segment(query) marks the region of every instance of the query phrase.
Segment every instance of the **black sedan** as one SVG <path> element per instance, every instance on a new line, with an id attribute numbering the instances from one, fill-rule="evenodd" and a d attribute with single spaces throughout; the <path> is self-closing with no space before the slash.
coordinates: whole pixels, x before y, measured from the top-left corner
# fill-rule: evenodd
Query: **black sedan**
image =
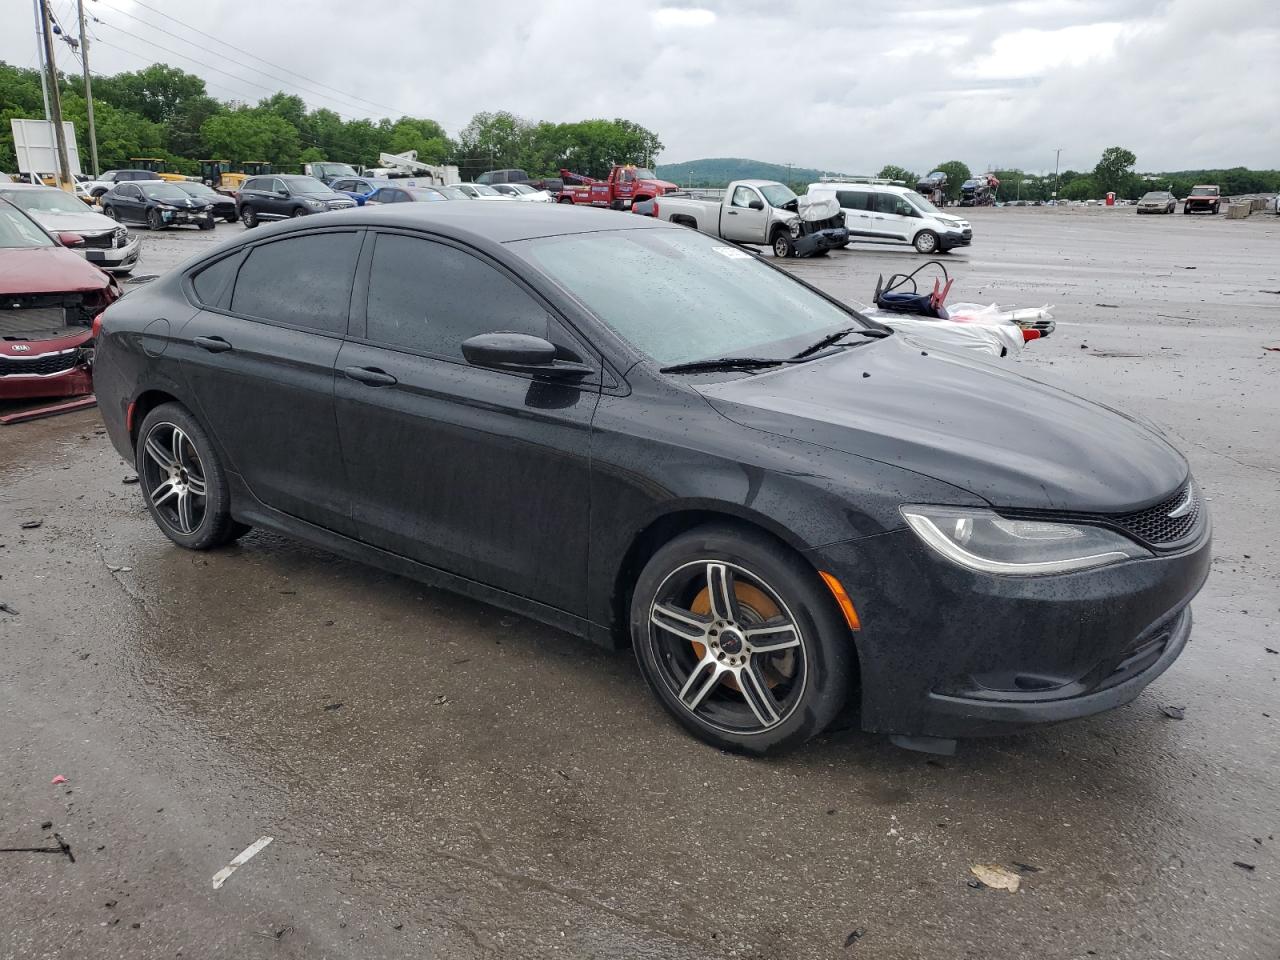
<path id="1" fill-rule="evenodd" d="M 161 180 L 118 183 L 100 199 L 103 213 L 120 222 L 145 224 L 152 230 L 159 230 L 178 225 L 194 225 L 203 230 L 213 230 L 215 225 L 214 205 L 209 201 L 192 196 L 175 183 Z"/>
<path id="2" fill-rule="evenodd" d="M 185 182 L 175 182 L 174 185 L 191 197 L 203 203 L 211 204 L 214 217 L 222 219 L 227 222 L 236 222 L 238 218 L 233 197 L 219 193 L 204 183 L 189 181 Z"/>
<path id="3" fill-rule="evenodd" d="M 95 366 L 95 389 L 112 443 L 137 469 L 148 508 L 167 537 L 190 550 L 218 547 L 258 526 L 491 602 L 609 645 L 633 644 L 642 674 L 661 703 L 692 733 L 719 747 L 755 753 L 795 745 L 824 729 L 854 697 L 863 727 L 919 749 L 952 750 L 954 739 L 1094 713 L 1130 701 L 1177 658 L 1191 634 L 1190 603 L 1209 571 L 1210 519 L 1183 457 L 1151 429 L 1122 414 L 974 359 L 933 351 L 856 313 L 740 248 L 648 218 L 535 204 L 421 203 L 370 207 L 253 231 L 125 298 L 105 312 Z"/>

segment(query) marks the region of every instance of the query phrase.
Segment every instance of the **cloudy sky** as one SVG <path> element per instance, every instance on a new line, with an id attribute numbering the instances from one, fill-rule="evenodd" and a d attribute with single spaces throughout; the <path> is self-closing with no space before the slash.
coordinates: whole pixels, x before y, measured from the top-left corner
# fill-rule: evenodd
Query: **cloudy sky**
<path id="1" fill-rule="evenodd" d="M 344 0 L 275 0 L 259 7 L 220 0 L 86 0 L 100 43 L 92 50 L 95 72 L 114 72 L 161 60 L 202 75 L 214 96 L 252 101 L 280 87 L 349 117 L 407 114 L 436 118 L 454 135 L 475 111 L 507 109 L 531 119 L 630 118 L 659 133 L 665 162 L 729 155 L 866 174 L 892 162 L 922 171 L 943 160 L 960 159 L 972 166 L 1053 170 L 1055 149 L 1062 148 L 1062 168 L 1091 168 L 1103 148 L 1118 143 L 1135 151 L 1139 168 L 1164 170 L 1235 165 L 1280 168 L 1280 15 L 1273 0 L 927 0 L 901 4 L 838 0 L 492 0 L 474 4 L 429 0 L 415 3 L 353 4 Z M 7 28 L 0 37 L 0 59 L 26 67 L 35 64 L 33 32 Z M 50 0 L 65 24 L 74 24 L 72 0 Z M 13 0 L 15 11 L 30 17 L 30 0 Z M 65 51 L 63 69 L 79 69 Z"/>

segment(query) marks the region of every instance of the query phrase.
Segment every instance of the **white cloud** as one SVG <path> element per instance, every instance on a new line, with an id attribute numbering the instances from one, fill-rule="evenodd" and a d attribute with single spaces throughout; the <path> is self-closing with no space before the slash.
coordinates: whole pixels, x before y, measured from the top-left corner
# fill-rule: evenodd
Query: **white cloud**
<path id="1" fill-rule="evenodd" d="M 714 11 L 698 8 L 664 7 L 651 12 L 651 17 L 654 24 L 661 28 L 694 28 L 711 26 L 716 22 L 717 16 Z"/>

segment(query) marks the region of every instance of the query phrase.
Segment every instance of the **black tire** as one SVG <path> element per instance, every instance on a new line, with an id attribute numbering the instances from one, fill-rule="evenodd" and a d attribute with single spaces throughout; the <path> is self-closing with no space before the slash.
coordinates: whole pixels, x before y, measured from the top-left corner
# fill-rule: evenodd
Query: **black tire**
<path id="1" fill-rule="evenodd" d="M 1184 203 L 1184 206 L 1183 211 L 1184 215 L 1188 215 L 1191 213 L 1191 209 L 1187 206 Z"/>
<path id="2" fill-rule="evenodd" d="M 1211 212 L 1214 216 L 1218 214 L 1220 209 L 1220 205 L 1215 203 L 1212 207 Z"/>
<path id="3" fill-rule="evenodd" d="M 165 229 L 165 225 L 158 210 L 152 208 L 146 212 L 146 221 L 148 228 L 152 231 L 159 231 Z"/>
<path id="4" fill-rule="evenodd" d="M 258 224 L 258 219 L 256 211 L 251 205 L 246 204 L 241 208 L 240 215 L 240 219 L 246 229 L 255 228 Z"/>
<path id="5" fill-rule="evenodd" d="M 797 256 L 796 247 L 788 231 L 784 229 L 775 231 L 771 244 L 775 257 L 782 258 L 793 258 Z"/>
<path id="6" fill-rule="evenodd" d="M 763 533 L 744 527 L 715 524 L 689 531 L 660 548 L 643 569 L 635 585 L 630 608 L 630 631 L 641 673 L 663 706 L 692 734 L 720 749 L 756 755 L 790 749 L 823 731 L 840 712 L 850 692 L 856 668 L 856 651 L 852 634 L 818 574 L 797 555 Z M 705 645 L 652 621 L 664 618 L 663 609 L 689 614 L 698 625 L 682 629 L 705 636 Z M 786 642 L 790 648 L 762 654 L 740 630 L 768 626 L 775 643 Z M 732 592 L 738 613 L 720 620 L 710 593 L 713 582 Z M 695 704 L 691 709 L 681 698 L 682 689 Z M 773 612 L 751 610 L 770 603 Z M 680 620 L 667 618 L 663 621 L 680 626 Z"/>
<path id="7" fill-rule="evenodd" d="M 198 222 L 199 230 L 206 231 L 215 229 L 215 222 L 212 218 Z"/>
<path id="8" fill-rule="evenodd" d="M 91 194 L 92 197 L 99 200 L 109 192 L 107 189 L 99 188 L 92 191 Z"/>
<path id="9" fill-rule="evenodd" d="M 230 494 L 224 471 L 205 430 L 180 403 L 165 403 L 148 412 L 139 428 L 135 456 L 135 465 L 148 510 L 159 527 L 173 542 L 187 549 L 206 550 L 225 544 L 246 531 L 236 533 L 239 526 L 230 516 Z M 201 487 L 204 491 L 202 499 L 198 492 Z"/>
<path id="10" fill-rule="evenodd" d="M 116 209 L 110 205 L 105 205 L 103 208 L 103 214 L 118 222 L 119 218 Z"/>
<path id="11" fill-rule="evenodd" d="M 233 223 L 237 222 L 239 218 L 234 212 L 224 215 L 224 220 L 229 223 Z"/>
<path id="12" fill-rule="evenodd" d="M 299 206 L 292 209 L 290 213 L 290 218 L 296 218 L 308 215 L 310 211 L 303 207 Z"/>
<path id="13" fill-rule="evenodd" d="M 922 254 L 929 255 L 939 252 L 939 236 L 934 232 L 930 230 L 921 230 L 913 240 L 913 245 L 917 252 Z"/>

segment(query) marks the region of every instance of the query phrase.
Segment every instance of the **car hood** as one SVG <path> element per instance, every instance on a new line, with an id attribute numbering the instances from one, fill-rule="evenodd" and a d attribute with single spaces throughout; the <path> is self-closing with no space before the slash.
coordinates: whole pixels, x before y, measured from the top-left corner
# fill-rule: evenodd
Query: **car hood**
<path id="1" fill-rule="evenodd" d="M 113 230 L 120 226 L 117 222 L 102 214 L 96 213 L 86 208 L 83 213 L 58 213 L 38 211 L 29 212 L 32 217 L 47 230 L 53 233 L 67 232 L 78 233 L 100 233 Z"/>
<path id="2" fill-rule="evenodd" d="M 109 286 L 112 282 L 107 275 L 81 257 L 61 246 L 45 248 L 23 249 L 0 249 L 0 296 L 12 294 L 34 294 L 97 291 Z"/>
<path id="3" fill-rule="evenodd" d="M 1161 500 L 1185 482 L 1189 469 L 1183 457 L 1156 433 L 1129 416 L 971 356 L 924 350 L 908 336 L 896 335 L 806 363 L 697 387 L 724 417 L 744 425 L 905 468 L 974 493 L 995 506 L 1020 509 L 1116 513 L 1141 509 Z"/>

